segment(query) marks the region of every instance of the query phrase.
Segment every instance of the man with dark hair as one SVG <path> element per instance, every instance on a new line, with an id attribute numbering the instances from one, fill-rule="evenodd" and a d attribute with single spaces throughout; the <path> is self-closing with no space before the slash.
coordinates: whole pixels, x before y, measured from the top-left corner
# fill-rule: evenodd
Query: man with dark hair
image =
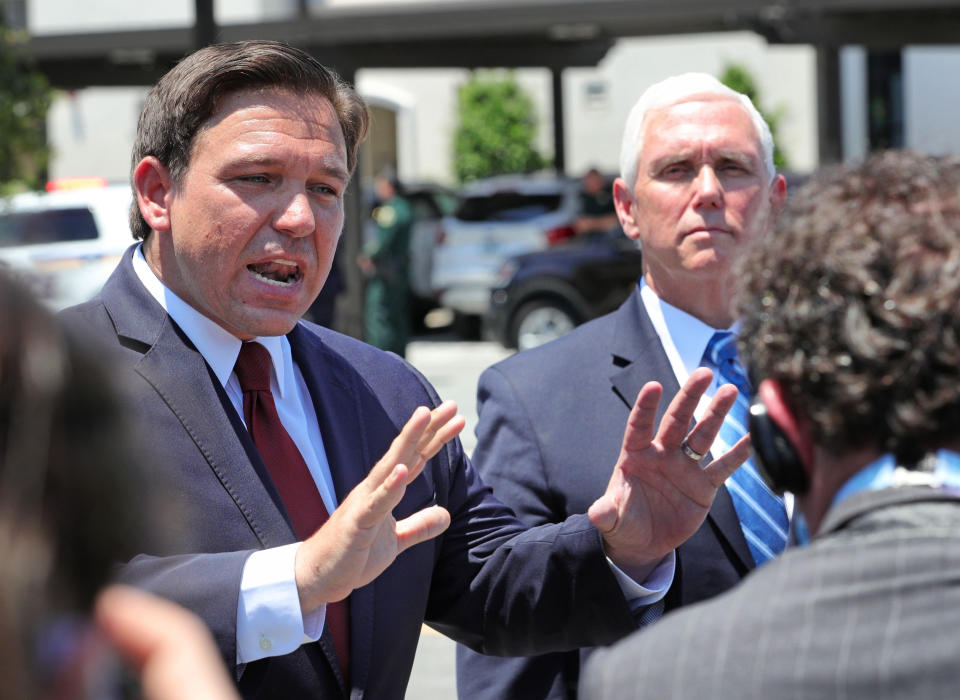
<path id="1" fill-rule="evenodd" d="M 602 174 L 595 168 L 590 168 L 583 176 L 581 180 L 581 190 L 579 196 L 579 211 L 574 227 L 577 234 L 608 233 L 617 223 L 617 215 L 611 191 Z"/>
<path id="2" fill-rule="evenodd" d="M 757 242 L 740 271 L 741 352 L 758 386 L 751 412 L 751 435 L 773 486 L 796 494 L 799 544 L 725 594 L 671 616 L 590 659 L 582 686 L 585 699 L 664 698 L 834 698 L 953 697 L 956 693 L 956 631 L 960 622 L 960 437 L 960 160 L 888 151 L 860 164 L 827 170 L 795 195 L 772 238 Z"/>
<path id="3" fill-rule="evenodd" d="M 768 127 L 749 99 L 706 74 L 690 73 L 668 78 L 647 88 L 635 104 L 624 127 L 620 158 L 621 176 L 614 181 L 613 197 L 624 233 L 643 248 L 643 274 L 631 296 L 619 309 L 580 327 L 556 341 L 506 359 L 485 371 L 479 380 L 477 442 L 473 458 L 486 484 L 529 525 L 557 522 L 588 509 L 607 484 L 605 464 L 615 455 L 635 391 L 647 381 L 659 381 L 668 397 L 679 391 L 686 379 L 704 365 L 717 370 L 716 352 L 733 349 L 734 262 L 756 241 L 767 237 L 785 196 L 785 181 L 774 170 L 772 138 Z M 717 495 L 706 521 L 690 539 L 663 559 L 634 612 L 637 625 L 649 624 L 666 611 L 716 595 L 783 549 L 788 528 L 785 505 L 765 488 L 749 462 L 730 478 Z M 463 700 L 574 699 L 582 660 L 591 649 L 519 659 L 484 658 L 462 647 L 458 649 L 458 690 Z M 731 415 L 716 444 L 693 442 L 688 453 L 691 461 L 710 460 L 745 433 L 745 427 Z M 708 394 L 732 378 L 718 375 Z"/>
<path id="4" fill-rule="evenodd" d="M 589 512 L 554 526 L 528 530 L 484 487 L 455 437 L 464 423 L 414 368 L 396 356 L 300 320 L 325 281 L 343 225 L 343 199 L 368 120 L 362 101 L 333 74 L 301 50 L 270 42 L 244 42 L 200 49 L 162 78 L 146 100 L 132 170 L 142 244 L 131 247 L 98 298 L 65 313 L 100 336 L 133 385 L 135 409 L 151 426 L 149 450 L 199 512 L 188 525 L 196 540 L 192 547 L 138 556 L 124 567 L 124 578 L 183 604 L 204 618 L 245 697 L 403 697 L 423 620 L 475 648 L 497 653 L 524 653 L 610 642 L 630 631 L 628 600 L 653 567 L 702 523 L 717 488 L 749 454 L 746 438 L 705 468 L 685 455 L 683 447 L 711 443 L 738 392 L 727 386 L 716 394 L 704 419 L 691 429 L 690 419 L 712 373 L 697 371 L 669 407 L 659 432 L 653 429 L 661 391 L 652 384 L 641 389 L 608 483 Z"/>

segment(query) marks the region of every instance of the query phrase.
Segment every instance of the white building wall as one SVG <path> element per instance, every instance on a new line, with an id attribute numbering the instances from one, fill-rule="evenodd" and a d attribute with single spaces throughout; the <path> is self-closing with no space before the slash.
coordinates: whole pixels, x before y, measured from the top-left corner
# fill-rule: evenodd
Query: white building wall
<path id="1" fill-rule="evenodd" d="M 148 88 L 91 88 L 60 94 L 54 101 L 48 116 L 48 138 L 53 151 L 49 171 L 50 177 L 72 177 L 101 176 L 113 181 L 127 181 L 129 174 L 131 153 L 135 137 L 137 121 Z"/>
<path id="2" fill-rule="evenodd" d="M 960 48 L 943 46 L 915 47 L 905 48 L 902 57 L 905 115 L 905 147 L 933 154 L 960 154 L 960 130 L 957 116 L 960 112 L 960 82 L 957 77 L 960 73 Z"/>
<path id="3" fill-rule="evenodd" d="M 466 80 L 469 71 L 458 69 L 365 69 L 358 71 L 356 88 L 365 99 L 384 106 L 399 105 L 403 107 L 398 113 L 398 176 L 403 180 L 421 180 L 449 182 L 451 178 L 452 139 L 456 123 L 456 86 Z"/>
<path id="4" fill-rule="evenodd" d="M 866 50 L 860 46 L 849 46 L 841 49 L 839 57 L 841 103 L 841 130 L 843 142 L 843 160 L 859 160 L 864 158 L 869 150 L 869 131 L 867 107 L 868 90 L 867 81 L 867 65 Z"/>
<path id="5" fill-rule="evenodd" d="M 817 164 L 815 52 L 807 46 L 768 46 L 760 37 L 748 32 L 725 34 L 692 35 L 620 40 L 596 68 L 568 68 L 564 73 L 567 171 L 574 175 L 594 166 L 611 173 L 618 169 L 620 135 L 629 110 L 647 85 L 679 72 L 702 71 L 718 75 L 731 61 L 745 65 L 756 78 L 766 110 L 783 109 L 779 138 L 794 170 L 809 171 Z M 401 167 L 401 177 L 452 181 L 452 141 L 456 123 L 456 90 L 469 77 L 468 71 L 365 69 L 359 73 L 358 86 L 362 95 L 373 97 L 372 85 L 390 85 L 404 92 L 413 103 L 419 154 L 416 169 Z M 539 146 L 545 153 L 553 153 L 551 76 L 546 69 L 519 69 L 514 72 L 519 82 L 533 98 L 540 118 Z"/>
<path id="6" fill-rule="evenodd" d="M 780 137 L 794 170 L 809 170 L 816 166 L 816 130 L 814 53 L 809 47 L 770 46 L 751 32 L 693 35 L 621 40 L 596 68 L 570 68 L 564 73 L 567 171 L 576 174 L 593 165 L 613 173 L 617 168 L 620 133 L 628 111 L 643 89 L 653 82 L 679 72 L 697 70 L 718 74 L 727 62 L 743 63 L 757 79 L 766 109 L 784 108 Z M 362 69 L 357 75 L 359 93 L 375 102 L 398 105 L 399 173 L 403 178 L 452 182 L 452 143 L 456 122 L 457 89 L 470 75 L 463 69 Z M 137 114 L 146 88 L 97 88 L 59 96 L 50 114 L 49 132 L 54 151 L 50 174 L 54 176 L 99 174 L 113 180 L 126 179 Z M 134 3 L 124 0 L 90 0 L 81 4 L 64 0 L 35 0 L 29 4 L 29 27 L 35 34 L 183 25 L 193 22 L 193 0 L 169 0 L 161 5 Z M 547 154 L 553 151 L 551 77 L 546 69 L 519 69 L 514 74 L 534 99 L 540 118 L 539 147 Z M 218 22 L 242 22 L 291 14 L 296 0 L 232 0 L 215 3 Z M 313 0 L 313 5 L 359 3 L 365 0 Z"/>
<path id="7" fill-rule="evenodd" d="M 743 64 L 755 78 L 764 110 L 773 111 L 782 107 L 779 140 L 793 170 L 808 171 L 817 164 L 815 52 L 808 46 L 771 46 L 758 36 L 748 32 L 734 33 L 672 36 L 621 40 L 596 68 L 571 68 L 566 70 L 564 83 L 567 121 L 567 165 L 570 173 L 578 173 L 591 166 L 614 172 L 618 169 L 620 138 L 629 111 L 642 92 L 650 85 L 669 76 L 690 71 L 700 71 L 719 76 L 728 63 Z M 605 86 L 605 97 L 596 95 L 600 86 Z"/>

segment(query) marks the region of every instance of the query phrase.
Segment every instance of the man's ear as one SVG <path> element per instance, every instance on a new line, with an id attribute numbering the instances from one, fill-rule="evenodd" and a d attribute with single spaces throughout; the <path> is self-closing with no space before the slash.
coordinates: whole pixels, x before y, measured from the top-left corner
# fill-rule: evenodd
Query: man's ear
<path id="1" fill-rule="evenodd" d="M 780 428 L 795 450 L 805 471 L 809 474 L 813 464 L 813 446 L 809 424 L 797 416 L 784 399 L 784 392 L 779 382 L 773 379 L 763 379 L 757 389 L 757 394 L 763 402 L 772 421 Z"/>
<path id="2" fill-rule="evenodd" d="M 770 188 L 770 198 L 771 210 L 775 215 L 779 215 L 786 203 L 787 193 L 787 187 L 785 178 L 779 174 L 775 176 Z"/>
<path id="3" fill-rule="evenodd" d="M 613 197 L 617 215 L 625 235 L 634 240 L 638 240 L 640 232 L 636 222 L 636 218 L 633 209 L 633 195 L 631 189 L 623 179 L 618 177 L 613 184 Z"/>
<path id="4" fill-rule="evenodd" d="M 138 163 L 133 172 L 133 184 L 141 214 L 151 230 L 158 231 L 170 230 L 170 219 L 169 206 L 171 197 L 172 179 L 168 169 L 155 156 L 147 156 Z"/>

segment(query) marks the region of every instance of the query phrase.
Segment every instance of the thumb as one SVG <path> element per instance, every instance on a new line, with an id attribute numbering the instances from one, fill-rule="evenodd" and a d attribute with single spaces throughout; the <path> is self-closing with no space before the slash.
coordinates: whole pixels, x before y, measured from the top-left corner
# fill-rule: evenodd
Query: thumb
<path id="1" fill-rule="evenodd" d="M 601 533 L 608 533 L 616 527 L 618 519 L 616 504 L 614 499 L 610 496 L 605 494 L 596 500 L 589 508 L 587 514 L 590 521 Z"/>

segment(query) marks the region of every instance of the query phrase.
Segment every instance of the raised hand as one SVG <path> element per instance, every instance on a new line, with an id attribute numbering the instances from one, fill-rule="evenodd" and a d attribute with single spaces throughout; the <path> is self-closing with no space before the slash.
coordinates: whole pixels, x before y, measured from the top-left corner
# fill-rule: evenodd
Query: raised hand
<path id="1" fill-rule="evenodd" d="M 640 391 L 627 423 L 621 452 L 605 493 L 591 505 L 587 515 L 603 535 L 606 554 L 634 580 L 642 581 L 663 557 L 691 536 L 700 526 L 708 512 L 718 488 L 749 456 L 749 436 L 744 437 L 727 452 L 704 466 L 688 452 L 704 454 L 709 451 L 728 411 L 736 400 L 737 390 L 733 385 L 724 385 L 716 392 L 703 418 L 690 431 L 689 426 L 700 399 L 712 381 L 712 372 L 706 368 L 697 368 L 671 402 L 655 434 L 656 411 L 663 389 L 656 381 L 646 384 Z M 682 449 L 685 441 L 690 451 Z"/>
<path id="2" fill-rule="evenodd" d="M 327 522 L 312 536 L 303 543 L 297 553 L 295 568 L 302 611 L 307 612 L 322 604 L 343 599 L 354 589 L 370 582 L 393 562 L 397 555 L 409 547 L 439 535 L 449 526 L 450 514 L 440 506 L 427 507 L 398 522 L 391 512 L 401 500 L 407 487 L 421 472 L 427 460 L 434 456 L 444 444 L 458 435 L 464 426 L 464 418 L 456 414 L 456 404 L 449 400 L 431 411 L 424 407 L 417 408 L 383 457 L 334 511 Z"/>

